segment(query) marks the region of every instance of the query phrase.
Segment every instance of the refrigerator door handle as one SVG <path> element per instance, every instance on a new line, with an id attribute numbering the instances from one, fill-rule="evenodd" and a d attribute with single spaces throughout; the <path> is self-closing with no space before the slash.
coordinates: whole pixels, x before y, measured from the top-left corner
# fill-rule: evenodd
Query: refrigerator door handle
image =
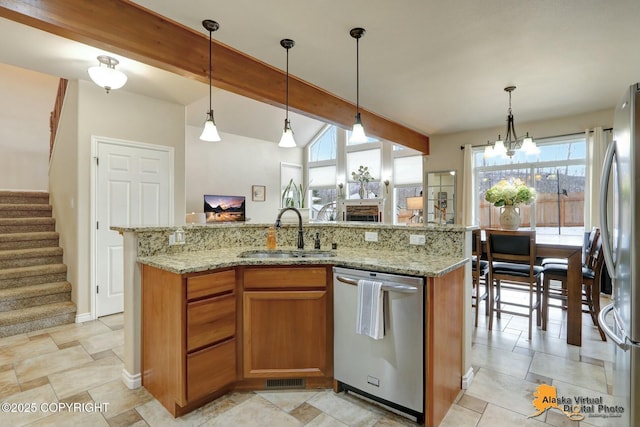
<path id="1" fill-rule="evenodd" d="M 630 345 L 627 341 L 626 337 L 617 317 L 614 312 L 613 318 L 618 330 L 622 332 L 622 337 L 618 336 L 611 328 L 606 322 L 605 317 L 615 308 L 613 302 L 603 308 L 598 315 L 598 322 L 603 330 L 607 336 L 613 340 L 615 344 L 625 351 L 629 349 Z"/>
<path id="2" fill-rule="evenodd" d="M 616 271 L 613 256 L 613 251 L 611 246 L 608 220 L 607 197 L 609 182 L 615 151 L 616 140 L 612 141 L 607 148 L 605 155 L 600 183 L 600 213 L 601 229 L 602 249 L 604 254 L 605 264 L 612 280 L 613 278 L 614 280 Z"/>

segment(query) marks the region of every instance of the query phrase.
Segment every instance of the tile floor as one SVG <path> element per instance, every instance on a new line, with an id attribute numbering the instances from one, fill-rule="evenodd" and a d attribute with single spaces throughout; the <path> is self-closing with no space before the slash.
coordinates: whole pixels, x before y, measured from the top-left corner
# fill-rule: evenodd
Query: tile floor
<path id="1" fill-rule="evenodd" d="M 178 426 L 364 426 L 387 427 L 416 425 L 409 421 L 349 394 L 334 394 L 331 390 L 233 393 L 223 397 L 179 419 L 175 419 L 143 388 L 129 391 L 121 381 L 123 350 L 123 315 L 113 315 L 82 324 L 67 325 L 27 334 L 0 339 L 0 401 L 18 409 L 17 404 L 29 404 L 25 413 L 7 413 L 4 404 L 0 419 L 2 426 Z M 612 351 L 610 345 L 601 341 L 588 316 L 584 315 L 583 344 L 582 348 L 565 345 L 564 313 L 551 309 L 549 331 L 535 330 L 531 341 L 527 340 L 527 324 L 525 318 L 506 316 L 494 323 L 494 331 L 489 333 L 485 316 L 474 330 L 471 356 L 475 377 L 470 387 L 450 410 L 441 426 L 525 426 L 606 425 L 614 419 L 586 418 L 578 424 L 559 412 L 550 410 L 535 418 L 527 418 L 536 411 L 532 405 L 533 393 L 540 382 L 555 385 L 559 395 L 604 396 L 607 402 L 611 370 Z M 55 404 L 76 404 L 76 412 Z"/>

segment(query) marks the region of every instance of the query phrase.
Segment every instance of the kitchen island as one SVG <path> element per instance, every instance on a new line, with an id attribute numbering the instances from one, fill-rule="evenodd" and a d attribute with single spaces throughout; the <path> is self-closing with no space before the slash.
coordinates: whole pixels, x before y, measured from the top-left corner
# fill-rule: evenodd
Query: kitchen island
<path id="1" fill-rule="evenodd" d="M 134 281 L 131 301 L 140 301 L 141 313 L 125 309 L 125 319 L 130 315 L 139 326 L 141 347 L 139 360 L 142 384 L 177 417 L 233 389 L 265 389 L 275 382 L 313 388 L 330 386 L 333 373 L 333 328 L 333 300 L 331 267 L 336 266 L 425 277 L 425 421 L 427 425 L 437 425 L 460 392 L 463 372 L 462 354 L 465 266 L 468 260 L 464 253 L 465 229 L 461 227 L 413 228 L 408 227 L 310 224 L 305 227 L 314 235 L 319 232 L 328 246 L 335 242 L 337 250 L 326 249 L 322 257 L 314 257 L 312 252 L 303 258 L 245 258 L 241 254 L 264 246 L 245 244 L 247 240 L 262 244 L 267 226 L 203 227 L 182 227 L 191 248 L 161 245 L 176 228 L 119 229 L 125 234 L 125 251 L 135 249 Z M 295 241 L 295 228 L 284 226 L 278 237 L 285 249 L 296 250 L 286 244 Z M 425 242 L 439 242 L 432 245 L 409 245 L 408 233 L 425 235 Z M 380 238 L 376 243 L 354 238 L 373 228 Z"/>

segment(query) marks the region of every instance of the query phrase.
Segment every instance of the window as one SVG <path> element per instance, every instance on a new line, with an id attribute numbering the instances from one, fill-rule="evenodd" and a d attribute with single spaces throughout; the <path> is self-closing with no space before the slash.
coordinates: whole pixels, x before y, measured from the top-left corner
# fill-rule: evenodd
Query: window
<path id="1" fill-rule="evenodd" d="M 354 181 L 353 177 L 351 173 L 358 170 L 360 166 L 364 166 L 368 167 L 370 173 L 373 178 L 367 185 L 367 190 L 369 194 L 367 198 L 374 197 L 382 197 L 380 185 L 381 179 L 381 149 L 378 148 L 363 150 L 351 150 L 346 153 L 346 166 L 348 186 L 348 191 L 346 195 L 348 199 L 355 199 L 360 198 L 359 194 L 360 186 L 358 182 Z"/>
<path id="2" fill-rule="evenodd" d="M 398 224 L 405 223 L 412 223 L 420 222 L 420 216 L 419 211 L 411 210 L 407 208 L 407 198 L 412 197 L 420 197 L 422 194 L 422 183 L 423 179 L 422 166 L 422 155 L 416 155 L 406 156 L 414 152 L 414 150 L 396 150 L 394 145 L 394 155 L 403 155 L 403 157 L 394 157 L 393 163 L 394 201 L 394 223 Z"/>
<path id="3" fill-rule="evenodd" d="M 314 142 L 309 144 L 308 153 L 308 166 L 307 171 L 309 196 L 311 212 L 311 219 L 333 220 L 332 214 L 334 209 L 330 210 L 332 202 L 336 201 L 336 185 L 337 167 L 336 163 L 337 153 L 337 128 L 334 126 L 326 126 L 321 132 Z M 318 214 L 322 211 L 323 218 L 318 218 Z"/>
<path id="4" fill-rule="evenodd" d="M 507 157 L 485 157 L 482 149 L 474 150 L 475 198 L 476 202 L 474 208 L 481 227 L 499 227 L 500 210 L 484 200 L 486 191 L 502 179 L 518 178 L 537 190 L 536 202 L 530 206 L 522 205 L 520 209 L 521 227 L 535 227 L 540 234 L 582 234 L 584 230 L 584 202 L 586 159 L 586 143 L 583 135 L 535 141 L 540 151 L 536 154 L 528 155 L 519 149 L 511 160 Z"/>
<path id="5" fill-rule="evenodd" d="M 308 188 L 312 219 L 335 220 L 337 215 L 336 204 L 338 200 L 359 198 L 359 184 L 353 180 L 351 172 L 358 170 L 361 165 L 367 166 L 374 179 L 367 186 L 369 197 L 386 198 L 384 218 L 394 217 L 394 222 L 398 221 L 398 216 L 404 214 L 402 222 L 406 222 L 413 213 L 406 210 L 406 197 L 420 196 L 423 181 L 422 164 L 422 154 L 415 150 L 369 137 L 367 142 L 356 144 L 348 144 L 349 131 L 328 124 L 315 139 L 307 147 L 306 175 L 308 179 Z"/>
<path id="6" fill-rule="evenodd" d="M 336 159 L 337 137 L 337 128 L 334 126 L 327 126 L 318 138 L 310 145 L 309 154 L 309 162 L 317 162 L 321 161 L 334 160 Z"/>

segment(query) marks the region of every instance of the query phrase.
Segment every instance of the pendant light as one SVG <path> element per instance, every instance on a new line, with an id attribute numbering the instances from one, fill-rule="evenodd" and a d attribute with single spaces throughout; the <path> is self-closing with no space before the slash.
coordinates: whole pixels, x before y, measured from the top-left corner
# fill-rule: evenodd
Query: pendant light
<path id="1" fill-rule="evenodd" d="M 288 117 L 289 105 L 289 49 L 295 45 L 294 41 L 290 39 L 283 39 L 279 42 L 281 46 L 286 49 L 286 116 L 284 122 L 284 128 L 282 136 L 278 145 L 279 147 L 290 148 L 297 147 L 294 139 L 293 134 Z"/>
<path id="2" fill-rule="evenodd" d="M 96 84 L 105 89 L 107 93 L 114 89 L 118 89 L 124 86 L 127 81 L 127 76 L 122 72 L 115 69 L 115 66 L 119 64 L 118 60 L 112 57 L 105 55 L 101 55 L 97 57 L 99 65 L 91 67 L 88 70 L 90 77 Z"/>
<path id="3" fill-rule="evenodd" d="M 516 88 L 516 86 L 508 86 L 503 89 L 509 94 L 509 102 L 506 131 L 504 140 L 500 134 L 493 145 L 485 147 L 485 157 L 491 157 L 497 155 L 507 156 L 511 158 L 515 155 L 516 150 L 522 149 L 527 154 L 536 154 L 539 152 L 533 138 L 529 136 L 528 131 L 525 137 L 519 139 L 516 133 L 514 123 L 514 118 L 512 113 L 511 98 L 511 94 Z"/>
<path id="4" fill-rule="evenodd" d="M 354 143 L 360 143 L 367 142 L 367 138 L 365 134 L 359 110 L 359 40 L 365 33 L 365 28 L 354 28 L 350 30 L 350 36 L 356 39 L 356 110 L 355 120 L 349 142 Z"/>
<path id="5" fill-rule="evenodd" d="M 212 32 L 219 29 L 219 25 L 216 21 L 210 20 L 204 20 L 202 23 L 203 27 L 209 32 L 209 109 L 207 112 L 207 116 L 202 134 L 200 135 L 200 139 L 204 141 L 213 142 L 221 141 L 221 139 L 216 128 L 212 106 Z"/>

